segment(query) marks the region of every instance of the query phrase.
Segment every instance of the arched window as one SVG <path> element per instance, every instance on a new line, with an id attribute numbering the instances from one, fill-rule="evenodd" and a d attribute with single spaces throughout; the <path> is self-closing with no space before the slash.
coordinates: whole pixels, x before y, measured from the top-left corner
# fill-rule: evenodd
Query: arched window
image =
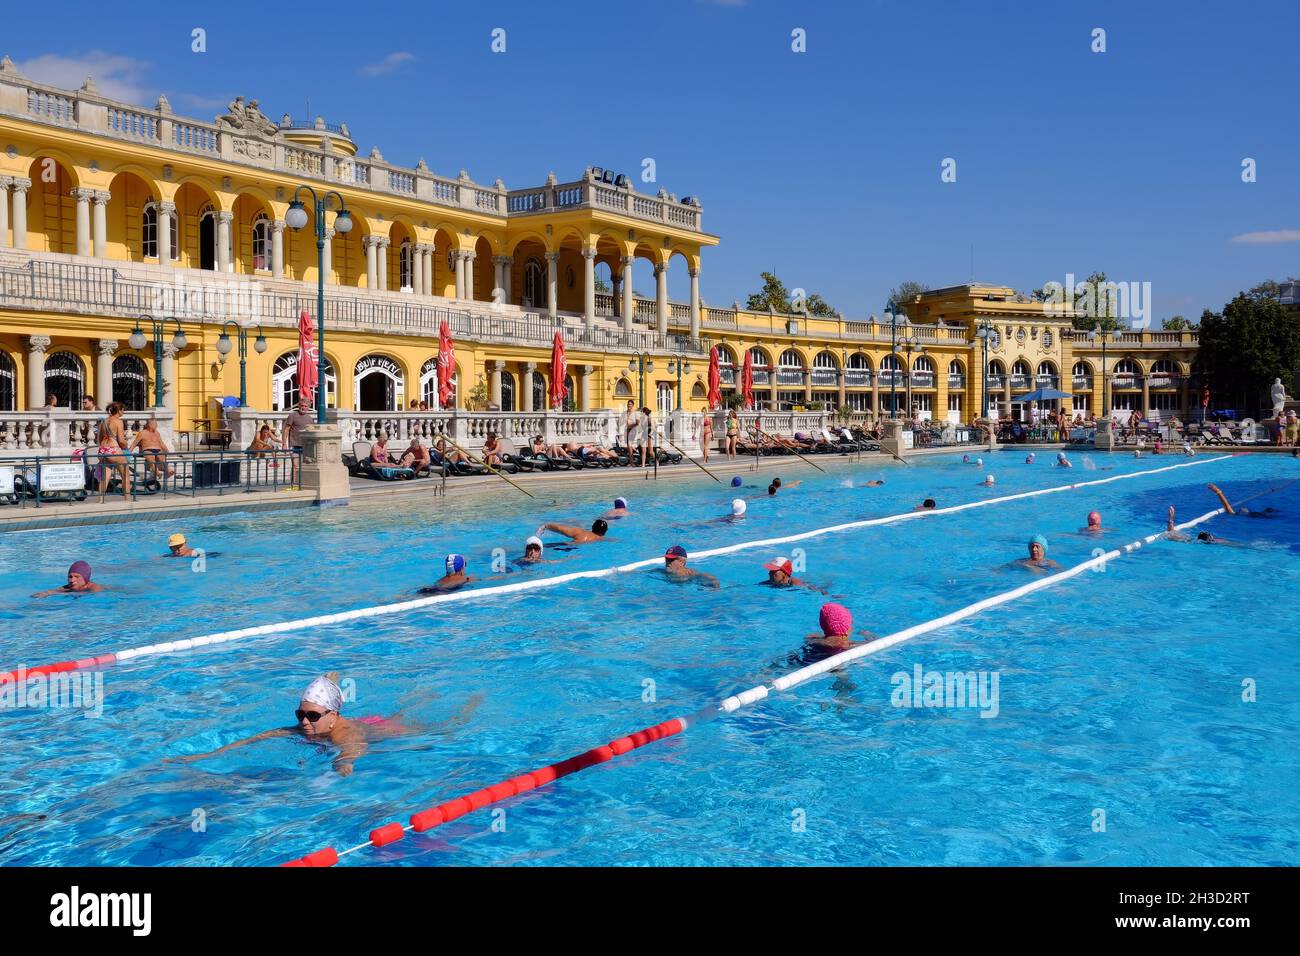
<path id="1" fill-rule="evenodd" d="M 516 410 L 515 395 L 515 381 L 513 373 L 506 371 L 501 371 L 501 411 L 506 412 L 512 412 Z"/>
<path id="2" fill-rule="evenodd" d="M 1176 371 L 1174 364 L 1171 360 L 1165 359 L 1161 359 L 1154 362 L 1151 370 L 1152 374 L 1173 375 Z"/>
<path id="3" fill-rule="evenodd" d="M 544 372 L 534 371 L 532 374 L 532 385 L 533 409 L 536 411 L 543 411 L 547 409 L 548 405 L 548 399 Z"/>
<path id="4" fill-rule="evenodd" d="M 368 354 L 358 361 L 354 369 L 354 408 L 359 411 L 392 411 L 401 410 L 404 404 L 404 376 L 401 366 L 389 356 L 381 354 Z"/>
<path id="5" fill-rule="evenodd" d="M 46 357 L 44 386 L 46 393 L 56 395 L 58 408 L 79 410 L 84 389 L 84 370 L 80 359 L 73 353 L 66 351 L 56 351 Z"/>
<path id="6" fill-rule="evenodd" d="M 1114 374 L 1119 375 L 1136 375 L 1138 370 L 1135 362 L 1130 359 L 1127 358 L 1117 361 L 1113 369 Z"/>
<path id="7" fill-rule="evenodd" d="M 1002 376 L 1005 372 L 1005 367 L 1001 361 L 996 359 L 989 360 L 987 373 L 992 376 Z"/>
<path id="8" fill-rule="evenodd" d="M 577 392 L 575 382 L 573 376 L 569 375 L 565 379 L 565 383 L 567 390 L 567 394 L 561 410 L 570 412 L 577 410 Z"/>
<path id="9" fill-rule="evenodd" d="M 781 368 L 786 369 L 796 368 L 800 370 L 803 366 L 803 361 L 798 351 L 791 349 L 787 349 L 781 354 L 779 362 Z"/>
<path id="10" fill-rule="evenodd" d="M 934 372 L 933 362 L 927 356 L 918 356 L 913 363 L 913 371 Z"/>
<path id="11" fill-rule="evenodd" d="M 633 389 L 630 382 L 625 378 L 620 378 L 615 385 L 614 396 L 617 399 L 628 399 L 634 397 Z"/>
<path id="12" fill-rule="evenodd" d="M 948 371 L 948 375 L 960 375 L 964 374 L 964 365 L 960 360 L 954 359 L 949 362 Z"/>
<path id="13" fill-rule="evenodd" d="M 725 368 L 729 366 L 734 367 L 736 364 L 735 354 L 730 347 L 723 345 L 717 345 L 717 351 L 718 359 L 720 368 Z"/>
<path id="14" fill-rule="evenodd" d="M 1089 364 L 1083 361 L 1077 361 L 1073 364 L 1072 373 L 1075 376 L 1087 376 L 1092 374 L 1092 370 Z"/>
<path id="15" fill-rule="evenodd" d="M 429 410 L 439 410 L 443 408 L 438 398 L 437 367 L 437 357 L 432 357 L 425 361 L 421 368 L 419 384 L 420 394 L 420 399 Z M 455 408 L 457 404 L 458 392 L 458 374 L 454 369 L 451 380 L 452 396 L 447 408 Z"/>
<path id="16" fill-rule="evenodd" d="M 123 354 L 114 358 L 112 365 L 112 400 L 121 403 L 129 410 L 142 410 L 149 407 L 148 376 L 144 361 L 139 356 L 132 354 Z M 102 401 L 106 404 L 110 397 L 104 396 Z"/>
<path id="17" fill-rule="evenodd" d="M 158 236 L 158 207 L 156 202 L 147 203 L 142 211 L 141 230 L 142 239 L 141 254 L 144 258 L 155 258 L 159 257 Z M 178 260 L 180 256 L 179 229 L 179 215 L 175 212 L 169 217 L 170 260 Z"/>
<path id="18" fill-rule="evenodd" d="M 880 366 L 881 370 L 896 371 L 900 371 L 902 367 L 901 361 L 898 355 L 892 353 L 881 359 Z"/>
<path id="19" fill-rule="evenodd" d="M 13 359 L 6 351 L 0 351 L 0 411 L 16 411 L 16 367 Z"/>
<path id="20" fill-rule="evenodd" d="M 1020 376 L 1020 375 L 1027 376 L 1031 374 L 1029 364 L 1023 360 L 1018 360 L 1013 364 L 1012 374 Z"/>
<path id="21" fill-rule="evenodd" d="M 399 289 L 413 288 L 414 263 L 413 246 L 409 240 L 404 240 L 399 249 Z"/>
<path id="22" fill-rule="evenodd" d="M 272 397 L 273 409 L 279 411 L 286 411 L 296 408 L 299 396 L 297 371 L 298 351 L 293 351 L 284 354 L 274 363 Z M 337 407 L 337 384 L 335 371 L 332 362 L 326 361 L 326 395 L 327 407 Z"/>
<path id="23" fill-rule="evenodd" d="M 524 276 L 524 306 L 537 308 L 548 304 L 547 293 L 546 269 L 536 258 L 530 258 L 525 265 Z"/>
<path id="24" fill-rule="evenodd" d="M 754 347 L 749 350 L 752 366 L 757 369 L 766 368 L 768 363 L 767 356 L 760 347 Z"/>
<path id="25" fill-rule="evenodd" d="M 871 368 L 870 362 L 868 358 L 864 353 L 857 352 L 848 357 L 848 368 L 852 369 L 867 370 Z"/>
<path id="26" fill-rule="evenodd" d="M 814 358 L 814 368 L 829 369 L 837 369 L 838 367 L 833 353 L 826 351 L 821 351 Z"/>
<path id="27" fill-rule="evenodd" d="M 1042 361 L 1038 367 L 1038 375 L 1043 376 L 1055 376 L 1057 372 L 1056 366 L 1051 361 Z"/>
<path id="28" fill-rule="evenodd" d="M 265 213 L 259 213 L 253 222 L 251 231 L 252 243 L 253 267 L 255 271 L 267 271 L 271 270 L 272 252 L 272 235 L 270 222 Z"/>

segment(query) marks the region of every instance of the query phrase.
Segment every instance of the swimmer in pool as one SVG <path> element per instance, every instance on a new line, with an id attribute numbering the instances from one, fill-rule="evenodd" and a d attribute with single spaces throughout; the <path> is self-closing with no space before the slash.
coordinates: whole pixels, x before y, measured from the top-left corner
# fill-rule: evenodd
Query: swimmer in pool
<path id="1" fill-rule="evenodd" d="M 601 516 L 606 520 L 616 520 L 630 515 L 627 499 L 623 497 L 618 497 L 614 499 L 613 508 Z"/>
<path id="2" fill-rule="evenodd" d="M 986 473 L 984 480 L 980 484 L 980 486 L 991 486 L 995 485 L 995 476 L 991 473 Z"/>
<path id="3" fill-rule="evenodd" d="M 741 487 L 743 484 L 743 479 L 739 476 L 734 476 L 731 480 L 731 487 Z"/>
<path id="4" fill-rule="evenodd" d="M 782 589 L 798 587 L 806 588 L 825 595 L 827 592 L 822 588 L 793 576 L 793 562 L 788 557 L 777 557 L 771 562 L 763 564 L 768 573 L 768 578 L 759 585 Z"/>
<path id="5" fill-rule="evenodd" d="M 1278 513 L 1276 508 L 1268 507 L 1258 511 L 1245 508 L 1236 509 L 1227 499 L 1225 495 L 1215 484 L 1211 483 L 1207 486 L 1218 498 L 1223 508 L 1228 515 L 1256 518 L 1272 518 Z"/>
<path id="6" fill-rule="evenodd" d="M 1100 513 L 1094 510 L 1089 512 L 1087 516 L 1087 523 L 1086 527 L 1082 528 L 1079 533 L 1094 535 L 1103 533 L 1109 530 L 1102 526 Z"/>
<path id="7" fill-rule="evenodd" d="M 173 533 L 168 540 L 169 556 L 176 557 L 192 557 L 198 554 L 194 549 L 188 546 L 186 536 L 181 533 Z"/>
<path id="8" fill-rule="evenodd" d="M 818 662 L 861 643 L 853 640 L 853 620 L 850 610 L 839 603 L 827 603 L 822 606 L 819 615 L 820 633 L 807 636 L 800 650 L 787 658 L 790 664 L 804 666 Z M 858 630 L 859 635 L 868 638 L 876 637 L 869 630 Z"/>
<path id="9" fill-rule="evenodd" d="M 87 562 L 80 560 L 73 563 L 67 573 L 67 583 L 60 587 L 32 594 L 32 598 L 43 598 L 57 594 L 78 594 L 99 592 L 106 589 L 103 585 L 91 581 L 91 567 Z"/>
<path id="10" fill-rule="evenodd" d="M 664 556 L 664 573 L 670 578 L 680 581 L 694 580 L 706 586 L 716 589 L 720 587 L 718 579 L 714 576 L 687 566 L 688 553 L 682 545 L 674 545 L 667 549 Z"/>
<path id="11" fill-rule="evenodd" d="M 1172 505 L 1168 507 L 1167 516 L 1167 528 L 1165 536 L 1168 540 L 1184 542 L 1191 540 L 1188 536 L 1176 528 L 1175 509 Z"/>
<path id="12" fill-rule="evenodd" d="M 603 541 L 608 530 L 608 523 L 602 518 L 598 518 L 593 522 L 590 532 L 579 527 L 553 523 L 545 523 L 540 530 L 551 531 L 568 537 L 574 544 L 582 544 Z"/>
<path id="13" fill-rule="evenodd" d="M 518 566 L 524 566 L 545 563 L 557 563 L 553 561 L 543 559 L 544 544 L 540 538 L 534 535 L 526 539 L 524 555 L 513 562 Z"/>
<path id="14" fill-rule="evenodd" d="M 458 554 L 448 554 L 445 560 L 445 575 L 432 585 L 420 588 L 418 593 L 446 593 L 453 592 L 476 579 L 469 576 L 465 573 L 466 559 Z"/>
<path id="15" fill-rule="evenodd" d="M 1025 464 L 1033 464 L 1035 461 L 1035 454 L 1031 452 L 1028 455 L 1025 460 Z"/>
<path id="16" fill-rule="evenodd" d="M 915 512 L 935 510 L 936 504 L 935 500 L 931 498 L 927 498 L 923 502 L 912 509 Z"/>
<path id="17" fill-rule="evenodd" d="M 1059 563 L 1046 557 L 1047 547 L 1047 539 L 1042 535 L 1034 535 L 1028 542 L 1029 557 L 1017 560 L 1015 564 L 1040 572 L 1045 570 L 1061 568 Z"/>
<path id="18" fill-rule="evenodd" d="M 741 498 L 734 498 L 731 503 L 731 514 L 713 520 L 723 522 L 735 522 L 743 519 L 747 510 L 747 502 Z"/>
<path id="19" fill-rule="evenodd" d="M 802 483 L 800 479 L 784 485 L 780 476 L 773 479 L 772 484 L 778 489 L 784 489 L 789 490 L 797 487 Z"/>
<path id="20" fill-rule="evenodd" d="M 1057 467 L 1072 468 L 1072 464 L 1068 459 L 1063 451 L 1058 451 L 1057 456 L 1056 465 Z"/>
<path id="21" fill-rule="evenodd" d="M 277 728 L 223 746 L 213 751 L 167 759 L 179 762 L 191 762 L 267 739 L 297 734 L 314 742 L 331 744 L 340 750 L 333 763 L 333 769 L 342 776 L 351 775 L 355 761 L 365 754 L 370 741 L 411 733 L 437 731 L 442 732 L 464 724 L 482 700 L 481 695 L 474 695 L 456 717 L 436 727 L 423 728 L 404 724 L 397 713 L 391 719 L 374 716 L 351 719 L 342 716 L 343 695 L 338 683 L 338 674 L 333 672 L 312 681 L 303 693 L 295 715 L 297 723 L 293 726 Z"/>
<path id="22" fill-rule="evenodd" d="M 862 487 L 876 487 L 883 486 L 886 482 L 882 479 L 876 479 L 865 482 Z"/>

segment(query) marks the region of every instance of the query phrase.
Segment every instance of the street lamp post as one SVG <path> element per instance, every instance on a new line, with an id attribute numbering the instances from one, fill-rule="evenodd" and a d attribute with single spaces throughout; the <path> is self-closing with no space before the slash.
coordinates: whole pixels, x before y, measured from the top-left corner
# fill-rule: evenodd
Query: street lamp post
<path id="1" fill-rule="evenodd" d="M 908 354 L 908 374 L 906 396 L 906 401 L 909 419 L 912 415 L 912 373 L 913 369 L 912 358 L 913 351 L 920 353 L 924 351 L 924 346 L 920 344 L 918 338 L 913 335 L 906 335 L 900 343 Z"/>
<path id="2" fill-rule="evenodd" d="M 891 329 L 891 357 L 896 365 L 897 337 L 898 327 L 901 323 L 906 331 L 908 320 L 905 314 L 887 313 Z M 891 419 L 895 419 L 897 415 L 896 402 L 896 390 L 897 368 L 892 368 L 890 372 Z"/>
<path id="3" fill-rule="evenodd" d="M 676 353 L 669 359 L 668 370 L 670 374 L 676 374 L 676 410 L 681 411 L 682 407 L 682 378 L 683 372 L 689 374 L 691 367 L 689 362 L 681 353 Z"/>
<path id="4" fill-rule="evenodd" d="M 654 372 L 653 360 L 648 352 L 634 350 L 628 366 L 629 372 L 639 372 L 639 407 L 646 407 L 645 396 L 645 376 L 647 371 Z"/>
<path id="5" fill-rule="evenodd" d="M 988 383 L 988 361 L 987 356 L 990 339 L 996 336 L 992 322 L 986 318 L 981 320 L 976 332 L 977 339 L 983 343 L 983 371 L 982 378 L 983 388 L 982 403 L 979 409 L 978 418 L 988 418 L 988 412 L 987 401 L 989 388 Z"/>
<path id="6" fill-rule="evenodd" d="M 326 237 L 325 214 L 329 209 L 329 200 L 332 196 L 337 202 L 334 224 L 336 232 L 345 234 L 352 229 L 352 219 L 341 196 L 333 189 L 320 197 L 310 185 L 299 185 L 296 190 L 285 219 L 286 223 L 295 230 L 301 229 L 308 221 L 307 211 L 299 197 L 305 191 L 311 195 L 314 206 L 318 259 L 317 331 L 318 335 L 317 423 L 323 425 L 326 421 L 326 358 L 324 338 L 324 253 Z"/>
<path id="7" fill-rule="evenodd" d="M 142 314 L 138 316 L 137 323 L 128 340 L 131 348 L 138 351 L 145 347 L 147 340 L 140 323 L 146 322 L 151 323 L 155 362 L 154 388 L 155 394 L 155 407 L 163 407 L 163 379 L 161 374 L 163 355 L 163 337 L 167 320 Z M 176 331 L 172 339 L 172 345 L 178 352 L 186 347 L 187 339 L 181 327 L 179 318 L 174 317 L 170 320 L 176 322 Z"/>
<path id="8" fill-rule="evenodd" d="M 224 364 L 232 348 L 231 338 L 226 330 L 228 326 L 234 325 L 237 333 L 238 351 L 240 366 L 240 390 L 239 399 L 241 408 L 247 407 L 246 392 L 247 330 L 231 318 L 223 323 L 221 333 L 216 344 L 220 362 Z M 267 343 L 260 322 L 257 326 L 258 334 L 254 344 L 255 351 L 260 354 L 267 350 Z"/>
<path id="9" fill-rule="evenodd" d="M 1102 350 L 1102 363 L 1101 368 L 1103 384 L 1103 418 L 1110 418 L 1109 379 L 1106 362 L 1107 344 L 1108 340 L 1119 344 L 1124 330 L 1119 325 L 1108 335 L 1104 334 L 1099 323 L 1094 328 L 1087 333 L 1087 337 L 1090 344 L 1094 344 L 1100 339 Z"/>

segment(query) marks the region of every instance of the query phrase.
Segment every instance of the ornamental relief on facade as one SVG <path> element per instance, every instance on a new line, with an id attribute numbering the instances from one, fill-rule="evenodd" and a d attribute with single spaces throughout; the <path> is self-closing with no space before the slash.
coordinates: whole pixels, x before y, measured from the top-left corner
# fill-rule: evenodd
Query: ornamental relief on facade
<path id="1" fill-rule="evenodd" d="M 232 149 L 237 155 L 245 157 L 254 162 L 269 164 L 273 163 L 273 149 L 271 145 L 260 141 L 232 137 Z"/>

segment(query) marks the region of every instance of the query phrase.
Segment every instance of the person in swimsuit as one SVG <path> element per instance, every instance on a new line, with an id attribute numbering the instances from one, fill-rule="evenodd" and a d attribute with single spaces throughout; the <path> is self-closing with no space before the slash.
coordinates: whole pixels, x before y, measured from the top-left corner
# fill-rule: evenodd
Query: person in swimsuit
<path id="1" fill-rule="evenodd" d="M 740 424 L 737 412 L 734 406 L 729 409 L 725 427 L 726 453 L 729 460 L 735 460 L 737 456 L 737 448 L 740 432 Z"/>
<path id="2" fill-rule="evenodd" d="M 923 502 L 912 509 L 915 512 L 934 510 L 937 506 L 935 500 L 931 498 L 927 498 Z"/>
<path id="3" fill-rule="evenodd" d="M 1080 530 L 1079 534 L 1097 535 L 1105 532 L 1110 529 L 1103 528 L 1100 513 L 1094 510 L 1087 515 L 1087 523 L 1086 527 Z"/>
<path id="4" fill-rule="evenodd" d="M 430 456 L 418 436 L 412 436 L 408 447 L 402 454 L 398 467 L 410 467 L 418 472 L 427 469 L 430 463 Z"/>
<path id="5" fill-rule="evenodd" d="M 622 417 L 622 422 L 624 437 L 624 443 L 629 452 L 629 457 L 636 446 L 639 436 L 639 430 L 641 419 L 640 413 L 636 410 L 634 401 L 629 399 L 626 404 L 626 410 Z"/>
<path id="6" fill-rule="evenodd" d="M 454 448 L 449 448 L 445 438 L 438 438 L 434 445 L 434 448 L 442 458 L 450 464 L 454 465 L 460 462 L 469 462 L 468 456 Z"/>
<path id="7" fill-rule="evenodd" d="M 432 585 L 420 588 L 418 592 L 424 594 L 435 593 L 447 593 L 455 591 L 476 580 L 465 573 L 466 559 L 458 554 L 448 554 L 445 560 L 445 575 Z"/>
<path id="8" fill-rule="evenodd" d="M 247 451 L 261 457 L 277 449 L 280 440 L 274 435 L 270 425 L 265 424 L 260 427 L 257 435 L 249 445 Z"/>
<path id="9" fill-rule="evenodd" d="M 167 759 L 177 762 L 193 762 L 267 739 L 297 735 L 318 743 L 327 743 L 339 749 L 332 768 L 341 776 L 349 776 L 353 771 L 355 762 L 367 752 L 369 742 L 386 738 L 429 731 L 435 729 L 407 725 L 400 719 L 400 713 L 388 718 L 373 716 L 350 719 L 342 715 L 343 695 L 338 683 L 338 674 L 333 672 L 312 681 L 303 692 L 295 716 L 295 726 L 277 728 L 228 744 L 210 752 L 186 755 Z M 473 696 L 458 715 L 437 728 L 441 732 L 465 724 L 481 701 L 481 695 Z"/>
<path id="10" fill-rule="evenodd" d="M 1029 557 L 1017 560 L 1014 564 L 1040 572 L 1051 569 L 1058 569 L 1062 566 L 1053 560 L 1046 557 L 1047 545 L 1047 539 L 1042 535 L 1034 535 L 1028 542 Z"/>
<path id="11" fill-rule="evenodd" d="M 626 517 L 630 514 L 626 497 L 617 497 L 614 500 L 612 509 L 604 513 L 601 517 L 606 520 L 614 520 Z"/>
<path id="12" fill-rule="evenodd" d="M 1218 498 L 1227 515 L 1257 518 L 1267 518 L 1272 517 L 1277 513 L 1277 509 L 1267 507 L 1261 510 L 1253 510 L 1246 508 L 1235 508 L 1227 499 L 1225 495 L 1215 484 L 1211 483 L 1207 486 Z"/>
<path id="13" fill-rule="evenodd" d="M 136 435 L 128 447 L 128 451 L 140 450 L 143 455 L 149 471 L 159 478 L 164 477 L 164 469 L 167 477 L 175 476 L 174 469 L 166 465 L 166 456 L 169 451 L 158 430 L 157 418 L 150 418 L 142 429 Z"/>
<path id="14" fill-rule="evenodd" d="M 169 556 L 174 557 L 192 557 L 197 556 L 198 552 L 188 546 L 186 536 L 181 533 L 173 533 L 168 540 Z"/>
<path id="15" fill-rule="evenodd" d="M 706 411 L 702 417 L 699 430 L 697 437 L 701 450 L 701 455 L 703 463 L 707 465 L 708 461 L 709 452 L 713 439 L 713 431 L 712 416 L 710 412 Z"/>
<path id="16" fill-rule="evenodd" d="M 582 544 L 603 541 L 608 530 L 608 524 L 604 519 L 598 518 L 593 523 L 590 531 L 574 526 L 570 526 L 557 523 L 545 523 L 539 531 L 539 535 L 542 530 L 551 531 L 566 536 L 575 544 Z"/>
<path id="17" fill-rule="evenodd" d="M 387 443 L 388 438 L 386 433 L 381 433 L 372 446 L 370 457 L 371 463 L 375 468 L 394 467 L 395 463 L 390 460 L 388 452 Z"/>
<path id="18" fill-rule="evenodd" d="M 768 573 L 768 578 L 759 585 L 782 589 L 798 587 L 806 588 L 825 595 L 827 592 L 822 588 L 793 576 L 793 563 L 788 557 L 778 557 L 771 562 L 763 564 Z"/>
<path id="19" fill-rule="evenodd" d="M 60 587 L 32 594 L 32 598 L 43 598 L 57 594 L 80 593 L 92 593 L 104 590 L 104 586 L 91 581 L 91 567 L 87 562 L 80 560 L 73 563 L 67 572 L 67 583 Z"/>
<path id="20" fill-rule="evenodd" d="M 110 476 L 110 469 L 116 470 L 121 478 L 123 499 L 129 499 L 131 490 L 131 476 L 128 455 L 124 450 L 127 446 L 122 416 L 125 407 L 120 403 L 112 402 L 106 409 L 108 416 L 99 423 L 98 445 L 100 482 L 99 487 L 99 502 L 104 502 Z"/>
<path id="21" fill-rule="evenodd" d="M 489 468 L 500 469 L 502 465 L 501 448 L 496 433 L 489 431 L 480 452 L 483 461 Z"/>

